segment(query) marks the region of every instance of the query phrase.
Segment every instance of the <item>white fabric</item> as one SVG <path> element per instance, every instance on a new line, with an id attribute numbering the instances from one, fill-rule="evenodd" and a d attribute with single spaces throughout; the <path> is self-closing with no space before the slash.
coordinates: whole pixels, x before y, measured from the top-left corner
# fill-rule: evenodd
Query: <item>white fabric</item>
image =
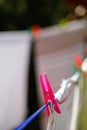
<path id="1" fill-rule="evenodd" d="M 30 34 L 26 32 L 3 32 L 5 33 L 0 33 L 0 130 L 8 130 L 12 129 L 21 123 L 26 115 L 26 110 L 28 109 L 24 106 L 26 106 L 26 93 L 27 81 L 26 76 L 27 78 L 27 72 L 29 60 L 29 54 L 31 46 L 30 42 L 31 38 Z"/>

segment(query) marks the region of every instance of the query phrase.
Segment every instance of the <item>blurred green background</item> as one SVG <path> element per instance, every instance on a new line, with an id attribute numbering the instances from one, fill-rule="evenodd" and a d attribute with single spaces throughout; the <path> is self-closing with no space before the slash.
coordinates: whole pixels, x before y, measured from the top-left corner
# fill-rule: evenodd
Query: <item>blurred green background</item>
<path id="1" fill-rule="evenodd" d="M 72 11 L 74 6 L 70 6 L 63 0 L 32 0 L 4 0 L 0 0 L 0 31 L 13 30 L 23 30 L 29 28 L 31 25 L 38 24 L 42 27 L 49 26 L 54 24 L 58 24 L 61 18 L 65 18 L 68 13 L 68 12 Z"/>
<path id="2" fill-rule="evenodd" d="M 59 22 L 62 18 L 66 18 L 69 13 L 70 13 L 70 17 L 72 17 L 74 18 L 73 14 L 71 14 L 76 6 L 80 4 L 86 6 L 87 8 L 86 0 L 7 0 L 0 0 L 0 31 L 13 30 L 23 30 L 27 29 L 33 25 L 37 24 L 41 26 L 42 27 L 50 26 L 51 25 L 58 24 Z"/>

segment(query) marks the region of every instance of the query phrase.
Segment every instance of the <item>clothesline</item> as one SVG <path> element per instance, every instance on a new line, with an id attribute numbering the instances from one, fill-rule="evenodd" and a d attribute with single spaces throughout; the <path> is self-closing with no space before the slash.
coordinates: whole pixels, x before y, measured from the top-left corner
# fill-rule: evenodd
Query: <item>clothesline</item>
<path id="1" fill-rule="evenodd" d="M 77 83 L 79 79 L 80 75 L 79 71 L 78 73 L 77 71 L 73 76 L 65 80 L 66 79 L 63 80 L 60 86 L 62 87 L 55 93 L 55 97 L 56 101 L 60 104 L 64 103 L 67 99 L 69 95 L 69 94 L 62 100 L 61 100 L 66 91 L 68 91 L 72 86 L 73 85 Z M 20 125 L 14 130 L 23 130 L 26 126 L 30 124 L 32 120 L 33 120 L 45 109 L 47 109 L 45 108 L 51 105 L 51 104 L 50 100 L 48 103 L 44 105 L 38 110 L 28 118 Z M 50 108 L 51 110 L 51 107 Z"/>

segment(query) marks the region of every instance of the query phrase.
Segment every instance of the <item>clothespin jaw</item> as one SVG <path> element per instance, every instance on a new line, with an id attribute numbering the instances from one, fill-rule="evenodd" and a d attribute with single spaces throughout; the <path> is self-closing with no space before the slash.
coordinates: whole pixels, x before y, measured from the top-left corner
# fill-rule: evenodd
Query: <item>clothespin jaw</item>
<path id="1" fill-rule="evenodd" d="M 40 80 L 42 88 L 44 99 L 46 104 L 48 101 L 52 101 L 51 102 L 55 111 L 60 114 L 61 112 L 61 110 L 57 101 L 56 100 L 51 86 L 47 76 L 48 75 L 44 74 L 44 79 L 45 77 L 46 85 L 44 82 L 42 78 L 42 75 L 40 75 Z M 47 110 L 47 115 L 50 115 L 50 111 L 48 107 L 47 109 L 46 112 Z"/>

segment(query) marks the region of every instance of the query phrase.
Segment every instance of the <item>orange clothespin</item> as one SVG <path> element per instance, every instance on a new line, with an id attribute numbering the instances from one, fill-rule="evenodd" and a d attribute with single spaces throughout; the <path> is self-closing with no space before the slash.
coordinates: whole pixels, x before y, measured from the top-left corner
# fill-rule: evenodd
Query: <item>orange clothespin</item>
<path id="1" fill-rule="evenodd" d="M 31 27 L 32 33 L 35 37 L 38 37 L 39 36 L 41 31 L 41 27 L 38 25 L 34 25 Z"/>
<path id="2" fill-rule="evenodd" d="M 80 69 L 82 64 L 82 57 L 78 55 L 77 54 L 74 58 L 75 62 L 77 68 Z"/>

